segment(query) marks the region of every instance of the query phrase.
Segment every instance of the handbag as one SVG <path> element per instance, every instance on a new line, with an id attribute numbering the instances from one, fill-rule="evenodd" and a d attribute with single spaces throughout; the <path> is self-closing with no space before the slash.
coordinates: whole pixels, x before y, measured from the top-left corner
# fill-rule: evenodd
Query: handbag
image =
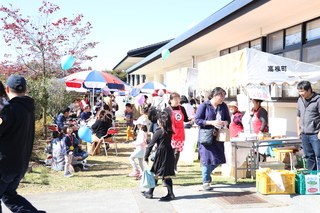
<path id="1" fill-rule="evenodd" d="M 230 130 L 227 128 L 222 128 L 218 130 L 216 141 L 221 142 L 225 142 L 230 141 Z"/>
<path id="2" fill-rule="evenodd" d="M 214 134 L 213 136 L 214 130 L 215 129 L 200 129 L 199 134 L 199 143 L 203 145 L 212 145 L 214 138 Z"/>
<path id="3" fill-rule="evenodd" d="M 147 188 L 154 188 L 155 186 L 155 184 L 154 173 L 150 171 L 148 165 L 147 165 L 145 170 L 143 172 L 141 180 L 140 186 Z"/>

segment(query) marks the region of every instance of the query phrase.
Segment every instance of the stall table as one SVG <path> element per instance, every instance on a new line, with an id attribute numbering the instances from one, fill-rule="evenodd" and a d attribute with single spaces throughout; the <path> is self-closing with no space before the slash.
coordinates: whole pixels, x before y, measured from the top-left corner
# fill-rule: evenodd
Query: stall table
<path id="1" fill-rule="evenodd" d="M 235 163 L 235 183 L 237 183 L 237 170 L 250 170 L 251 172 L 251 178 L 255 178 L 255 170 L 260 168 L 259 167 L 259 148 L 262 147 L 266 147 L 275 146 L 273 142 L 281 142 L 281 144 L 277 144 L 277 145 L 281 145 L 282 147 L 286 147 L 290 146 L 299 145 L 301 146 L 301 139 L 297 138 L 281 138 L 277 139 L 259 140 L 254 140 L 240 141 L 236 139 L 230 140 L 232 147 L 236 148 L 234 149 Z M 246 149 L 250 148 L 250 152 L 249 155 L 251 159 L 251 163 L 250 163 L 248 168 L 238 168 L 237 165 L 237 149 L 241 149 L 242 148 L 246 148 Z M 239 145 L 238 146 L 239 142 L 248 142 L 247 145 Z"/>

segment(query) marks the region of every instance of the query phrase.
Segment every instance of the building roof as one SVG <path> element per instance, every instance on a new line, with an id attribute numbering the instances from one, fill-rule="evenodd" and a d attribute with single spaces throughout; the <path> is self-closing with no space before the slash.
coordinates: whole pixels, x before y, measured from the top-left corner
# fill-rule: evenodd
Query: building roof
<path id="1" fill-rule="evenodd" d="M 198 24 L 181 35 L 174 39 L 164 46 L 151 54 L 128 69 L 127 70 L 127 74 L 137 70 L 142 67 L 156 60 L 161 58 L 161 53 L 163 49 L 168 49 L 171 53 L 183 46 L 205 35 L 226 24 L 241 15 L 271 0 L 235 0 L 213 14 Z M 242 8 L 243 9 L 241 13 L 237 12 Z"/>
<path id="2" fill-rule="evenodd" d="M 130 67 L 137 63 L 152 53 L 168 43 L 174 39 L 170 39 L 168 40 L 167 40 L 152 44 L 134 49 L 128 51 L 126 55 L 123 58 L 112 70 L 126 70 Z"/>

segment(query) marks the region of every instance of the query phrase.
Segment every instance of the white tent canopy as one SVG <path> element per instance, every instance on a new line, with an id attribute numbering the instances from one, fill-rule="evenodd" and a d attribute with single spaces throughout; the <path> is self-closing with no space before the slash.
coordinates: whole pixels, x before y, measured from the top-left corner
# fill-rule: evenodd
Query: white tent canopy
<path id="1" fill-rule="evenodd" d="M 245 49 L 223 56 L 207 61 L 202 62 L 198 64 L 199 74 L 199 89 L 204 90 L 213 88 L 217 86 L 228 88 L 241 86 L 243 87 L 249 84 L 256 84 L 254 85 L 264 84 L 268 85 L 274 83 L 279 85 L 285 83 L 291 85 L 302 80 L 307 80 L 313 83 L 317 83 L 320 78 L 320 66 L 315 65 L 302 62 L 251 49 L 245 48 Z"/>

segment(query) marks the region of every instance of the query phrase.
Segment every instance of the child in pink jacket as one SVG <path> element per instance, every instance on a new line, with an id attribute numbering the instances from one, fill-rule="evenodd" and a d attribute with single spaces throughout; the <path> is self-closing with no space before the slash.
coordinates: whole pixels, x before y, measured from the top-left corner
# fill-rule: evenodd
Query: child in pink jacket
<path id="1" fill-rule="evenodd" d="M 139 130 L 136 141 L 135 140 L 132 144 L 137 147 L 136 148 L 129 158 L 130 162 L 132 165 L 134 170 L 133 172 L 129 174 L 129 176 L 136 177 L 139 179 L 141 179 L 141 175 L 144 169 L 143 163 L 143 159 L 145 154 L 146 147 L 147 141 L 146 143 L 147 135 L 147 126 L 148 120 L 143 116 L 142 116 L 138 118 L 138 119 L 135 123 L 135 125 L 137 125 Z M 138 158 L 140 168 L 140 172 L 135 161 L 135 158 Z"/>

